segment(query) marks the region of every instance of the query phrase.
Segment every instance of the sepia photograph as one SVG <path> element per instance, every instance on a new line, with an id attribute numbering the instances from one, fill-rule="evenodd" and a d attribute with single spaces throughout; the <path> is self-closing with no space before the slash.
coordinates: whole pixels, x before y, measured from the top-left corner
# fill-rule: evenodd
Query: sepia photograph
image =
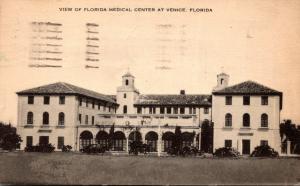
<path id="1" fill-rule="evenodd" d="M 202 0 L 155 1 L 139 0 L 42 0 L 0 0 L 0 185 L 300 185 L 300 0 Z"/>

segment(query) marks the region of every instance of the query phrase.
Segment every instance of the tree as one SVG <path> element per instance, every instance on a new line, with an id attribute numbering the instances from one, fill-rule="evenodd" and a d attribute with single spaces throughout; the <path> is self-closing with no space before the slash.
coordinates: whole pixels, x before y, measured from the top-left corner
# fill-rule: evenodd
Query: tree
<path id="1" fill-rule="evenodd" d="M 110 129 L 108 139 L 108 149 L 111 149 L 113 144 L 114 132 L 114 124 L 113 124 Z"/>
<path id="2" fill-rule="evenodd" d="M 21 138 L 16 132 L 16 128 L 11 126 L 11 124 L 7 124 L 0 122 L 0 148 L 2 148 L 5 150 L 11 150 L 19 148 L 20 144 L 20 142 L 22 142 Z"/>
<path id="3" fill-rule="evenodd" d="M 201 150 L 207 153 L 212 153 L 213 149 L 213 123 L 207 120 L 205 120 L 202 122 L 201 129 Z"/>
<path id="4" fill-rule="evenodd" d="M 171 147 L 175 152 L 175 154 L 179 154 L 177 153 L 181 150 L 182 144 L 182 135 L 180 126 L 176 126 L 175 130 L 175 134 L 172 142 L 172 147 Z"/>
<path id="5" fill-rule="evenodd" d="M 281 140 L 283 144 L 282 147 L 283 147 L 282 151 L 287 151 L 287 141 L 291 141 L 291 149 L 292 153 L 300 154 L 300 132 L 299 125 L 297 128 L 295 123 L 294 125 L 292 122 L 292 120 L 288 119 L 286 120 L 284 120 L 283 123 L 280 124 L 280 132 Z"/>

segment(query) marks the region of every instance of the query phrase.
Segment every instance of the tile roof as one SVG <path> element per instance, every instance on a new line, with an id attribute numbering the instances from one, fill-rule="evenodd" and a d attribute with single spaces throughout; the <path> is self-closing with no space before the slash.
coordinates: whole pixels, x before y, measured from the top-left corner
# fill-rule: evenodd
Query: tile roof
<path id="1" fill-rule="evenodd" d="M 134 104 L 137 105 L 196 105 L 207 106 L 211 106 L 211 95 L 200 95 L 187 94 L 183 95 L 140 95 L 138 101 Z"/>
<path id="2" fill-rule="evenodd" d="M 135 77 L 129 72 L 128 72 L 121 77 Z"/>
<path id="3" fill-rule="evenodd" d="M 73 85 L 66 83 L 62 82 L 58 82 L 56 83 L 50 84 L 34 88 L 21 91 L 20 91 L 16 93 L 21 95 L 24 94 L 63 94 L 80 95 L 89 97 L 97 99 L 102 100 L 116 104 L 116 102 L 112 97 L 89 90 Z"/>
<path id="4" fill-rule="evenodd" d="M 253 81 L 247 81 L 231 86 L 227 87 L 223 89 L 215 91 L 213 91 L 213 94 L 264 94 L 281 95 L 282 93 L 278 91 L 265 86 Z"/>

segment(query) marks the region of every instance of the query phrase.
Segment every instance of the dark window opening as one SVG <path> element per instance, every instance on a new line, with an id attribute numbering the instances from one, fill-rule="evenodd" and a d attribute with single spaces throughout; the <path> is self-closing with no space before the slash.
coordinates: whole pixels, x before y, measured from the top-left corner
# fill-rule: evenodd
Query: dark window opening
<path id="1" fill-rule="evenodd" d="M 62 149 L 64 145 L 64 137 L 58 137 L 57 149 Z"/>
<path id="2" fill-rule="evenodd" d="M 226 96 L 226 105 L 232 105 L 232 96 Z"/>
<path id="3" fill-rule="evenodd" d="M 243 96 L 243 105 L 250 105 L 250 96 Z"/>
<path id="4" fill-rule="evenodd" d="M 28 112 L 27 115 L 27 124 L 33 124 L 33 113 L 32 112 Z"/>
<path id="5" fill-rule="evenodd" d="M 180 107 L 180 114 L 185 114 L 185 108 L 184 107 Z"/>
<path id="6" fill-rule="evenodd" d="M 29 147 L 27 146 L 32 146 L 33 144 L 33 137 L 31 136 L 26 136 L 26 146 Z"/>
<path id="7" fill-rule="evenodd" d="M 225 140 L 225 147 L 231 148 L 232 146 L 232 140 Z"/>
<path id="8" fill-rule="evenodd" d="M 28 104 L 34 104 L 34 96 L 28 96 Z"/>
<path id="9" fill-rule="evenodd" d="M 243 117 L 243 127 L 250 127 L 250 115 L 248 114 L 244 114 Z"/>
<path id="10" fill-rule="evenodd" d="M 50 104 L 50 96 L 44 96 L 44 104 L 48 104 L 46 105 Z"/>
<path id="11" fill-rule="evenodd" d="M 209 108 L 205 107 L 204 110 L 204 114 L 209 114 Z"/>
<path id="12" fill-rule="evenodd" d="M 44 112 L 43 115 L 43 123 L 44 125 L 48 125 L 49 123 L 49 116 L 48 112 Z"/>
<path id="13" fill-rule="evenodd" d="M 127 106 L 125 104 L 123 107 L 123 113 L 126 114 L 127 114 Z"/>
<path id="14" fill-rule="evenodd" d="M 59 99 L 59 104 L 65 104 L 65 96 L 60 96 Z"/>
<path id="15" fill-rule="evenodd" d="M 261 99 L 261 105 L 268 105 L 268 96 L 262 96 Z"/>

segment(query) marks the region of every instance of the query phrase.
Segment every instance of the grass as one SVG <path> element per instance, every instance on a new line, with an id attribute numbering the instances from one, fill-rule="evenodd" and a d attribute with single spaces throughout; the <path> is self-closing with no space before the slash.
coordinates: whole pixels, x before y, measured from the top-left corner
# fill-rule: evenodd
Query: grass
<path id="1" fill-rule="evenodd" d="M 74 153 L 30 153 L 19 152 L 15 153 L 0 153 L 0 183 L 9 184 L 131 184 L 230 184 L 294 184 L 300 182 L 300 159 L 292 158 L 285 159 L 281 158 L 277 159 L 253 159 L 249 158 L 235 159 L 205 159 L 194 157 L 185 158 L 179 157 L 169 157 L 125 156 L 112 156 L 90 155 Z"/>

